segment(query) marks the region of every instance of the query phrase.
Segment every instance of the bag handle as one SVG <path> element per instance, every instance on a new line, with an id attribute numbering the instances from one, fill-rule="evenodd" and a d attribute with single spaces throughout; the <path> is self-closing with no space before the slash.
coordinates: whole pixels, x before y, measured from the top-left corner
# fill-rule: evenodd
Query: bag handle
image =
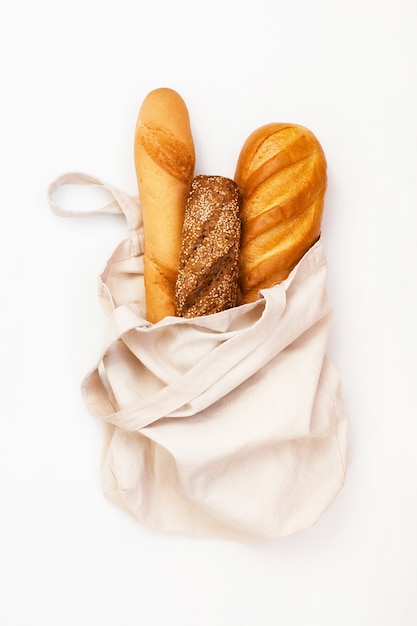
<path id="1" fill-rule="evenodd" d="M 129 196 L 116 187 L 107 183 L 96 177 L 80 172 L 68 172 L 56 178 L 50 185 L 48 189 L 48 199 L 49 205 L 53 212 L 61 217 L 82 217 L 100 214 L 120 214 L 125 216 L 131 239 L 133 243 L 135 255 L 141 252 L 141 246 L 138 236 L 138 232 L 142 227 L 143 223 L 139 200 L 138 196 Z M 97 209 L 92 209 L 84 211 L 65 209 L 60 206 L 54 199 L 54 195 L 58 189 L 66 185 L 93 185 L 104 189 L 109 192 L 113 196 L 114 200 L 108 204 Z"/>
<path id="2" fill-rule="evenodd" d="M 286 296 L 284 289 L 277 289 L 273 298 L 269 293 L 263 300 L 244 306 L 255 307 L 263 307 L 263 311 L 255 323 L 227 339 L 178 379 L 150 396 L 138 399 L 134 407 L 129 409 L 115 410 L 108 391 L 97 366 L 83 381 L 82 388 L 84 399 L 91 412 L 95 416 L 129 431 L 137 431 L 164 417 L 177 417 L 174 412 L 203 394 L 218 381 L 230 372 L 253 351 L 268 340 L 274 330 L 285 307 Z M 115 310 L 111 320 L 110 345 L 121 339 L 128 345 L 130 332 L 152 332 L 149 322 L 135 313 L 132 308 L 122 306 Z M 222 396 L 241 383 L 242 379 L 237 380 L 232 372 L 223 388 Z M 253 359 L 250 366 L 245 369 L 245 380 L 259 369 L 259 359 Z M 214 401 L 207 396 L 200 409 L 205 408 Z M 268 352 L 266 349 L 263 358 L 264 364 L 268 359 Z M 100 364 L 103 360 L 108 347 L 104 352 Z M 186 323 L 192 320 L 188 320 L 176 323 Z"/>

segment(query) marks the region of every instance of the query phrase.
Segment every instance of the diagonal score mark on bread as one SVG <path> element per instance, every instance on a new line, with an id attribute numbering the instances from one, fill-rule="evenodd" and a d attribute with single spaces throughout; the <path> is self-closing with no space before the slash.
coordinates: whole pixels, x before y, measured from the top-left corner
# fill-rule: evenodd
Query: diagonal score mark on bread
<path id="1" fill-rule="evenodd" d="M 306 211 L 325 190 L 326 186 L 325 173 L 325 168 L 322 160 L 318 159 L 313 152 L 305 157 L 279 171 L 275 171 L 267 178 L 261 182 L 251 195 L 247 195 L 242 214 L 244 221 L 242 236 L 242 245 L 246 244 L 261 233 L 287 220 L 291 220 Z"/>
<path id="2" fill-rule="evenodd" d="M 188 185 L 193 176 L 194 168 L 194 154 L 189 151 L 186 145 L 166 130 L 158 126 L 146 125 L 139 119 L 137 132 L 139 140 L 150 157 L 156 164 L 172 176 L 184 184 Z"/>

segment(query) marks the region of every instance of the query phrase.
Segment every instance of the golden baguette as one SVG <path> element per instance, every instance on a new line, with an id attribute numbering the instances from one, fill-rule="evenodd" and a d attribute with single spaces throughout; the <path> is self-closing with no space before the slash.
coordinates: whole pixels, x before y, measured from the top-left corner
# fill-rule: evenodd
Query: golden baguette
<path id="1" fill-rule="evenodd" d="M 160 88 L 149 93 L 143 102 L 140 109 L 135 131 L 134 153 L 139 195 L 142 209 L 145 241 L 144 248 L 144 273 L 147 315 L 149 321 L 155 323 L 168 315 L 175 315 L 175 285 L 177 277 L 186 198 L 194 175 L 195 153 L 188 111 L 184 102 L 177 92 L 167 88 Z"/>
<path id="2" fill-rule="evenodd" d="M 272 123 L 259 128 L 248 137 L 240 153 L 234 178 L 239 186 L 242 197 L 242 228 L 239 275 L 241 297 L 240 304 L 256 300 L 260 289 L 267 288 L 284 280 L 306 252 L 320 237 L 322 217 L 327 180 L 325 155 L 316 137 L 305 127 L 293 124 Z"/>

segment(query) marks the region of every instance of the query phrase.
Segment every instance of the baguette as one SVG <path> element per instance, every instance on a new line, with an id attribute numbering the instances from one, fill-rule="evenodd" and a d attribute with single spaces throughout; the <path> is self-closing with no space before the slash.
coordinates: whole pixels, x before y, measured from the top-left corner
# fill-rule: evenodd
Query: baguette
<path id="1" fill-rule="evenodd" d="M 200 175 L 193 180 L 187 200 L 185 213 L 179 269 L 175 293 L 176 297 L 176 316 L 191 318 L 216 313 L 237 305 L 238 280 L 238 261 L 240 238 L 240 206 L 238 186 L 233 180 L 219 176 L 210 176 Z"/>
<path id="2" fill-rule="evenodd" d="M 190 185 L 194 175 L 195 153 L 188 111 L 184 102 L 177 92 L 167 88 L 160 88 L 149 93 L 143 102 L 140 109 L 135 131 L 134 156 L 139 195 L 142 209 L 144 232 L 144 274 L 147 314 L 149 322 L 155 323 L 168 315 L 175 315 L 175 286 L 178 269 L 185 205 Z"/>
<path id="3" fill-rule="evenodd" d="M 267 288 L 284 280 L 306 252 L 320 237 L 324 198 L 327 184 L 326 159 L 321 146 L 312 132 L 300 125 L 273 123 L 261 127 L 252 133 L 245 142 L 239 156 L 234 178 L 239 186 L 242 197 L 242 231 L 239 274 L 240 292 L 240 304 L 255 301 L 260 289 Z"/>

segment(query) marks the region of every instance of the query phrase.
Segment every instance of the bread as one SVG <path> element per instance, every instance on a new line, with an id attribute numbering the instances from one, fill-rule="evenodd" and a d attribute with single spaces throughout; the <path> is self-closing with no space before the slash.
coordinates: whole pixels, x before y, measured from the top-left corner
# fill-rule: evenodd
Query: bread
<path id="1" fill-rule="evenodd" d="M 240 207 L 238 186 L 233 180 L 219 176 L 208 176 L 200 175 L 193 180 L 186 205 L 178 277 L 176 287 L 176 315 L 188 318 L 211 314 L 233 307 L 237 302 L 238 280 L 238 261 L 240 238 Z"/>
<path id="2" fill-rule="evenodd" d="M 144 248 L 144 275 L 147 311 L 147 318 L 154 324 L 166 316 L 175 314 L 174 299 L 186 199 L 194 175 L 195 153 L 188 111 L 184 102 L 177 92 L 167 88 L 160 88 L 149 93 L 143 102 L 140 109 L 135 131 L 134 155 L 140 201 L 142 209 L 145 241 Z"/>
<path id="3" fill-rule="evenodd" d="M 251 134 L 244 144 L 240 153 L 234 178 L 239 186 L 242 197 L 242 233 L 239 276 L 241 297 L 240 303 L 252 302 L 257 298 L 259 290 L 273 285 L 284 280 L 306 252 L 320 238 L 322 217 L 327 180 L 325 155 L 317 139 L 307 128 L 293 124 L 273 123 L 261 127 Z"/>

